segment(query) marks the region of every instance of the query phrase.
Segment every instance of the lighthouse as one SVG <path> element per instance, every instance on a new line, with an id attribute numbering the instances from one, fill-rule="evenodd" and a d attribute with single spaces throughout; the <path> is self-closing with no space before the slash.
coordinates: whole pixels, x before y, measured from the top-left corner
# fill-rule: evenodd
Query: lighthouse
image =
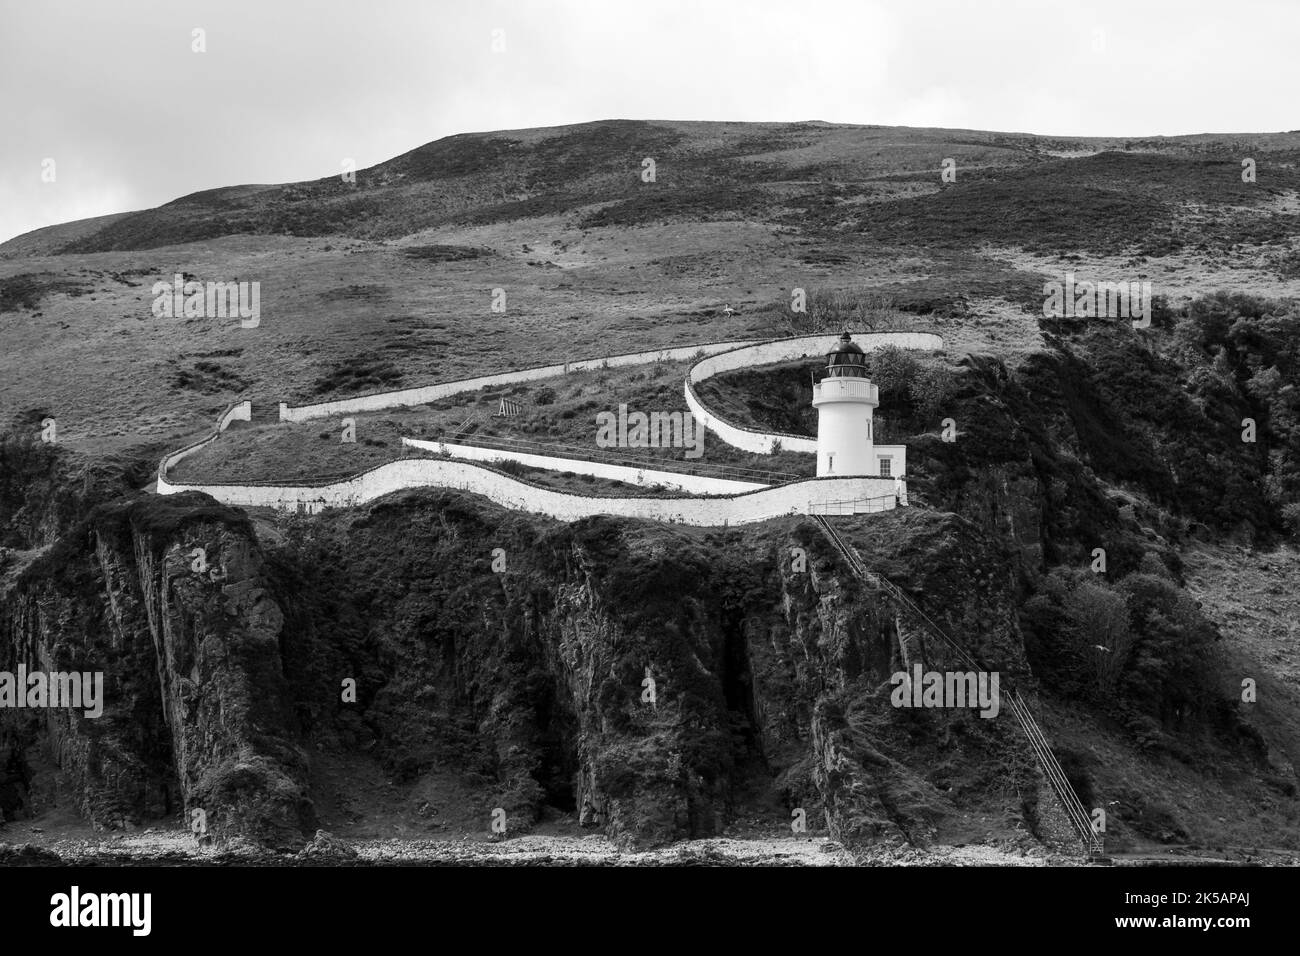
<path id="1" fill-rule="evenodd" d="M 813 387 L 813 406 L 818 410 L 817 456 L 817 477 L 877 476 L 881 470 L 876 460 L 873 432 L 873 413 L 878 404 L 878 387 L 867 379 L 866 357 L 861 348 L 852 342 L 849 333 L 844 332 L 835 350 L 828 354 L 827 375 Z"/>

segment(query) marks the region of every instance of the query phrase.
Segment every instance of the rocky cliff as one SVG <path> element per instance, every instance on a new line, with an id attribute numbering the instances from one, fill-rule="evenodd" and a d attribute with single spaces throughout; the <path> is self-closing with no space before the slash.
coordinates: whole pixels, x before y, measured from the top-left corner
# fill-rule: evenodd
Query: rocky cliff
<path id="1" fill-rule="evenodd" d="M 363 508 L 303 517 L 242 514 L 192 494 L 165 499 L 137 493 L 150 461 L 84 464 L 55 448 L 6 439 L 0 480 L 0 666 L 105 672 L 106 703 L 98 720 L 67 710 L 0 710 L 0 812 L 19 818 L 60 802 L 101 828 L 203 818 L 207 835 L 287 848 L 303 843 L 321 817 L 363 822 L 369 807 L 335 799 L 320 768 L 364 757 L 351 783 L 396 788 L 453 776 L 463 829 L 482 834 L 498 808 L 515 834 L 561 813 L 630 847 L 708 835 L 752 822 L 785 827 L 797 811 L 847 845 L 1049 839 L 1058 831 L 1033 762 L 1011 717 L 891 706 L 889 676 L 912 665 L 956 670 L 945 651 L 897 620 L 884 596 L 850 575 L 810 521 L 793 518 L 742 529 L 696 529 L 600 517 L 564 525 L 443 489 L 395 494 Z M 835 522 L 877 572 L 907 592 L 965 648 L 1029 694 L 1085 807 L 1114 806 L 1108 835 L 1119 840 L 1210 838 L 1219 824 L 1201 804 L 1245 814 L 1262 800 L 1276 801 L 1283 831 L 1295 823 L 1294 772 L 1281 750 L 1286 706 L 1254 708 L 1236 700 L 1242 677 L 1256 673 L 1181 587 L 1179 541 L 1235 535 L 1267 540 L 1281 528 L 1274 500 L 1295 482 L 1290 456 L 1263 457 L 1238 437 L 1241 416 L 1294 442 L 1286 388 L 1251 370 L 1263 346 L 1218 319 L 1238 306 L 1216 300 L 1178 326 L 1184 353 L 1207 335 L 1220 352 L 1174 360 L 1120 330 L 1088 332 L 1012 364 L 974 354 L 936 374 L 874 358 L 873 376 L 892 383 L 886 418 L 911 447 L 913 508 Z M 933 430 L 936 394 L 960 435 L 949 443 Z M 1235 373 L 1226 348 L 1241 350 Z"/>
<path id="2" fill-rule="evenodd" d="M 554 807 L 630 846 L 716 834 L 741 817 L 787 820 L 797 807 L 849 844 L 888 838 L 924 842 L 972 807 L 1023 816 L 1007 832 L 1033 825 L 1033 810 L 1014 795 L 1033 790 L 1033 770 L 1009 725 L 963 713 L 901 712 L 889 705 L 889 675 L 902 666 L 898 629 L 882 597 L 846 575 L 810 522 L 792 519 L 752 531 L 701 531 L 603 518 L 565 525 L 505 512 L 456 493 L 432 491 L 395 496 L 355 512 L 257 522 L 196 495 L 124 498 L 92 504 L 48 544 L 24 550 L 6 577 L 0 621 L 0 664 L 105 673 L 105 714 L 96 720 L 65 709 L 0 711 L 9 770 L 5 813 L 31 814 L 49 794 L 31 790 L 34 765 L 49 758 L 83 817 L 106 829 L 202 815 L 209 837 L 245 837 L 274 848 L 300 845 L 316 826 L 309 753 L 368 752 L 398 781 L 446 771 L 477 783 L 485 813 L 500 806 L 516 833 Z M 981 635 L 978 652 L 1015 670 L 1024 670 L 1009 576 L 984 571 L 998 565 L 993 542 L 959 518 L 917 514 L 862 520 L 854 533 L 927 541 L 932 569 L 911 583 L 941 591 L 949 626 Z M 972 588 L 954 587 L 954 571 L 971 577 Z M 931 760 L 948 766 L 937 780 Z"/>
<path id="3" fill-rule="evenodd" d="M 262 553 L 246 520 L 205 500 L 141 501 L 96 507 L 54 543 L 35 553 L 9 584 L 0 615 L 0 661 L 8 672 L 20 665 L 54 671 L 104 673 L 103 715 L 95 719 L 75 710 L 12 711 L 4 714 L 9 763 L 22 767 L 27 751 L 35 746 L 58 763 L 85 818 L 105 828 L 136 824 L 165 815 L 181 816 L 209 837 L 245 835 L 267 845 L 291 844 L 314 822 L 303 784 L 306 760 L 298 744 L 281 658 L 282 618 L 261 577 Z"/>

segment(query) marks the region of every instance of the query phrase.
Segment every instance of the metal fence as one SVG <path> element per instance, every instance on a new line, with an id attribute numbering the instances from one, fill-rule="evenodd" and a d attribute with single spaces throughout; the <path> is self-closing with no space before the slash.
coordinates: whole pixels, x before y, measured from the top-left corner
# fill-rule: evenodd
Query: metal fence
<path id="1" fill-rule="evenodd" d="M 808 513 L 814 515 L 848 515 L 874 513 L 890 510 L 897 504 L 897 495 L 842 499 L 824 502 L 810 502 Z"/>

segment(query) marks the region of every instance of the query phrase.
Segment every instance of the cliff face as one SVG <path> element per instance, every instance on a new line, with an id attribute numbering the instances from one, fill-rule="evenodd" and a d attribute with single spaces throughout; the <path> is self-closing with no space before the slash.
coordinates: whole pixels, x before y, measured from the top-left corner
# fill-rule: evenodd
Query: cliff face
<path id="1" fill-rule="evenodd" d="M 74 709 L 0 709 L 0 812 L 20 819 L 57 803 L 108 829 L 165 819 L 190 824 L 201 810 L 208 835 L 297 847 L 322 818 L 365 822 L 367 812 L 335 814 L 319 771 L 333 760 L 359 759 L 379 790 L 454 776 L 461 786 L 464 826 L 481 833 L 498 807 L 516 834 L 557 810 L 630 846 L 716 834 L 731 826 L 786 826 L 795 810 L 845 843 L 1020 840 L 1052 830 L 1035 768 L 1010 715 L 892 706 L 890 676 L 901 669 L 964 670 L 946 651 L 895 619 L 884 597 L 849 575 L 811 522 L 798 517 L 730 531 L 598 518 L 566 525 L 499 509 L 475 497 L 435 489 L 396 495 L 360 509 L 254 522 L 201 496 L 125 496 L 110 478 L 86 482 L 62 473 L 57 481 L 30 483 L 28 499 L 5 497 L 9 548 L 0 558 L 0 668 L 104 673 L 104 715 L 95 720 Z M 973 424 L 990 467 L 974 469 L 944 445 L 931 455 L 930 491 L 957 496 L 963 516 L 919 507 L 835 522 L 877 571 L 906 590 L 967 650 L 1026 691 L 1041 685 L 1044 707 L 1094 711 L 1196 767 L 1191 741 L 1212 740 L 1215 761 L 1236 749 L 1246 778 L 1258 773 L 1227 705 L 1198 692 L 1198 656 L 1213 638 L 1156 561 L 1113 587 L 1056 575 L 1026 603 L 1022 595 L 1043 547 L 1078 549 L 1089 525 L 1065 536 L 1057 483 L 1078 481 L 1079 470 L 1026 452 L 1025 437 L 1001 428 L 1012 393 Z M 1122 785 L 1091 755 L 1104 724 L 1053 741 L 1083 800 Z M 1132 620 L 1129 677 L 1092 673 L 1090 621 Z M 1115 562 L 1132 563 L 1130 537 L 1104 538 Z M 1118 755 L 1133 745 L 1109 736 L 1105 745 Z M 1156 817 L 1138 808 L 1134 830 Z"/>
<path id="2" fill-rule="evenodd" d="M 994 774 L 962 758 L 971 745 L 1000 754 L 1028 775 L 1017 743 L 969 714 L 902 713 L 889 705 L 889 675 L 903 666 L 898 633 L 881 597 L 845 575 L 810 522 L 794 519 L 753 531 L 704 531 L 604 518 L 564 525 L 510 513 L 455 493 L 430 491 L 392 497 L 367 509 L 280 521 L 256 531 L 247 518 L 197 495 L 110 501 L 66 524 L 53 543 L 30 549 L 6 579 L 0 618 L 0 667 L 104 672 L 104 716 L 94 720 L 68 709 L 0 711 L 6 772 L 3 809 L 11 818 L 39 811 L 51 795 L 34 784 L 43 761 L 55 763 L 79 813 L 97 826 L 116 829 L 167 817 L 191 824 L 200 810 L 210 837 L 245 837 L 272 847 L 297 847 L 316 825 L 309 752 L 374 755 L 391 779 L 409 782 L 433 772 L 458 774 L 481 795 L 484 815 L 501 806 L 514 833 L 535 823 L 549 805 L 631 846 L 716 834 L 740 818 L 785 824 L 796 807 L 850 844 L 890 837 L 923 842 L 958 815 L 957 806 L 1001 806 L 1007 793 Z M 933 575 L 914 575 L 916 588 L 948 586 L 949 626 L 979 628 L 985 656 L 1020 666 L 1008 580 L 965 592 L 941 579 L 987 561 L 988 541 L 963 522 L 899 515 L 846 524 L 849 535 L 902 534 L 932 555 Z M 924 765 L 937 758 L 958 768 L 937 787 Z M 929 667 L 943 664 L 940 651 L 916 645 L 911 653 Z"/>
<path id="3" fill-rule="evenodd" d="M 361 509 L 253 521 L 200 495 L 140 496 L 65 475 L 5 509 L 11 551 L 0 553 L 0 667 L 104 673 L 103 717 L 92 719 L 73 709 L 0 709 L 0 812 L 20 819 L 59 803 L 104 829 L 203 816 L 207 834 L 291 849 L 334 813 L 320 767 L 356 757 L 372 789 L 458 779 L 465 827 L 483 833 L 497 807 L 517 834 L 556 809 L 630 847 L 711 835 L 733 826 L 786 826 L 797 809 L 847 845 L 1046 839 L 1054 830 L 1032 759 L 1010 714 L 892 706 L 890 676 L 900 670 L 965 670 L 947 651 L 895 619 L 883 596 L 848 574 L 810 520 L 794 518 L 736 530 L 702 529 L 602 518 L 563 524 L 497 508 L 471 496 L 433 489 L 391 496 Z M 981 477 L 934 454 L 931 488 L 960 496 L 963 516 L 918 507 L 835 522 L 875 570 L 909 592 L 962 646 L 1024 691 L 1042 687 L 1044 708 L 1095 708 L 1084 625 L 1124 609 L 1134 622 L 1133 683 L 1101 704 L 1154 745 L 1196 767 L 1188 740 L 1211 741 L 1215 760 L 1238 760 L 1246 779 L 1259 772 L 1225 703 L 1196 705 L 1196 656 L 1212 637 L 1155 562 L 1114 590 L 1062 577 L 1021 607 L 1039 545 L 1078 547 L 1078 538 L 1051 537 L 1065 519 L 1054 508 L 1054 474 L 989 414 L 987 453 L 1000 459 Z M 1103 725 L 1054 740 L 1082 800 L 1121 785 L 1091 753 Z M 43 488 L 65 488 L 57 509 L 39 500 Z M 1107 737 L 1111 753 L 1126 754 L 1131 743 Z M 1132 827 L 1142 833 L 1150 813 L 1139 806 Z"/>
<path id="4" fill-rule="evenodd" d="M 151 533 L 131 524 L 135 576 L 140 585 L 139 602 L 132 616 L 121 615 L 122 626 L 145 631 L 151 641 L 165 720 L 170 733 L 174 766 L 189 819 L 196 808 L 203 811 L 208 832 L 217 836 L 244 834 L 270 845 L 294 844 L 302 832 L 310 833 L 315 821 L 306 791 L 307 762 L 291 707 L 281 653 L 283 616 L 261 577 L 263 558 L 255 536 L 240 522 L 202 519 Z"/>
<path id="5" fill-rule="evenodd" d="M 889 675 L 903 667 L 896 626 L 881 597 L 845 575 L 810 521 L 795 518 L 754 531 L 704 531 L 601 518 L 561 526 L 505 513 L 452 493 L 433 491 L 391 497 L 365 510 L 300 521 L 274 551 L 295 639 L 286 659 L 301 713 L 311 713 L 309 735 L 327 747 L 350 747 L 363 738 L 395 776 L 413 780 L 437 767 L 484 777 L 485 807 L 502 806 L 514 826 L 532 824 L 549 804 L 629 845 L 717 834 L 739 816 L 786 822 L 795 808 L 851 843 L 877 839 L 882 833 L 924 842 L 959 815 L 958 804 L 1017 818 L 1002 831 L 1013 835 L 1034 809 L 1018 807 L 1006 779 L 1032 784 L 1032 770 L 1015 735 L 969 713 L 901 712 L 889 704 Z M 1011 603 L 1013 574 L 982 571 L 999 563 L 988 539 L 960 519 L 896 515 L 847 523 L 848 533 L 901 540 L 921 537 L 931 570 L 913 576 L 917 588 L 933 588 L 951 627 L 982 635 L 971 646 L 1014 671 L 1025 668 Z M 913 657 L 928 668 L 945 666 L 943 651 L 916 641 Z M 357 702 L 337 704 L 340 678 L 357 677 Z M 951 763 L 941 789 L 927 779 L 931 759 Z M 998 759 L 967 761 L 971 746 Z"/>
<path id="6" fill-rule="evenodd" d="M 5 744 L 20 785 L 32 773 L 28 757 L 50 757 L 62 771 L 82 815 L 97 826 L 118 827 L 169 815 L 202 822 L 208 836 L 243 835 L 270 846 L 293 845 L 313 822 L 304 786 L 306 760 L 297 744 L 280 654 L 282 616 L 260 581 L 261 551 L 244 519 L 201 500 L 110 505 L 98 509 L 31 561 L 10 585 L 0 609 L 0 664 L 12 673 L 20 663 L 33 670 L 103 672 L 103 715 L 95 719 L 68 708 L 3 712 Z M 11 785 L 10 815 L 32 799 Z"/>

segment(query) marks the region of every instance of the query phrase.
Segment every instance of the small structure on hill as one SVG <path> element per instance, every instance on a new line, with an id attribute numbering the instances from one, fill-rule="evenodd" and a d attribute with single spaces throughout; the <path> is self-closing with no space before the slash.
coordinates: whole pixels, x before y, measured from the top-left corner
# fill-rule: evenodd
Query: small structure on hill
<path id="1" fill-rule="evenodd" d="M 878 387 L 867 378 L 866 356 L 862 349 L 851 341 L 850 333 L 844 332 L 838 345 L 827 357 L 827 374 L 813 389 L 813 405 L 818 411 L 817 456 L 817 477 L 900 477 L 905 474 L 905 446 L 877 446 L 874 439 L 873 413 L 879 402 Z"/>

